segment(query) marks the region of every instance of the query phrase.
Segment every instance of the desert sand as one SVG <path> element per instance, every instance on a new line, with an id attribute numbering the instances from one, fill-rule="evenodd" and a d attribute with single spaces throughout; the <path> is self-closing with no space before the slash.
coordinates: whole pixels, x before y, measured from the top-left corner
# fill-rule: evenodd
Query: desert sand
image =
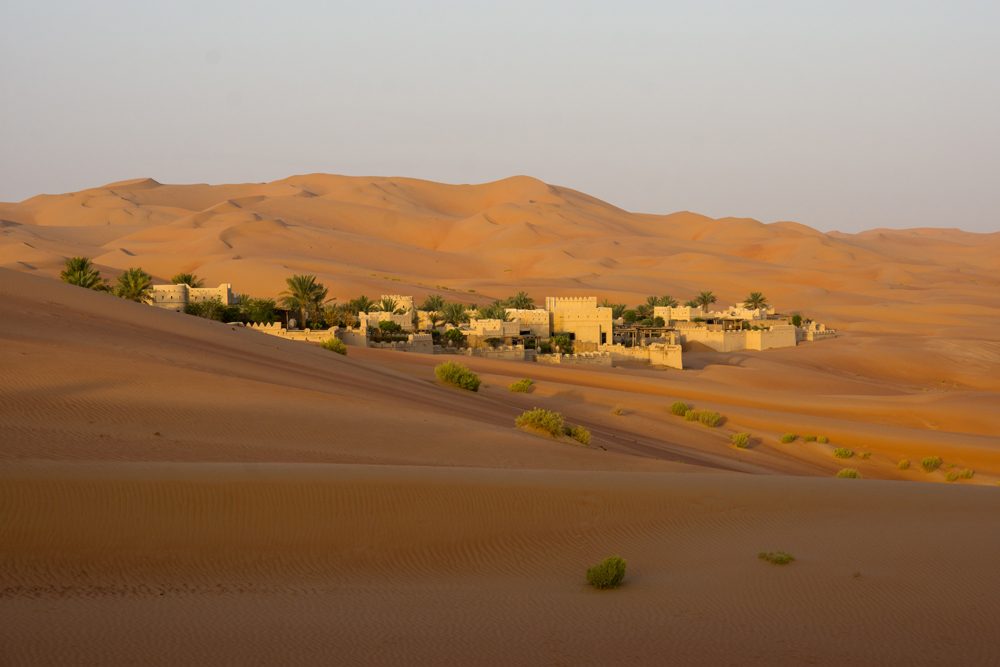
<path id="1" fill-rule="evenodd" d="M 144 179 L 0 206 L 0 576 L 0 660 L 5 664 L 258 664 L 317 663 L 530 664 L 986 664 L 1000 660 L 994 627 L 1000 615 L 1000 378 L 1000 236 L 933 228 L 825 234 L 794 223 L 630 213 L 573 190 L 522 177 L 476 186 L 453 186 L 406 179 L 308 175 L 265 184 L 175 186 Z M 525 289 L 539 302 L 545 295 L 593 295 L 636 303 L 649 294 L 689 295 L 711 288 L 725 305 L 759 289 L 782 310 L 804 312 L 841 331 L 838 339 L 760 353 L 686 352 L 686 370 L 564 368 L 470 359 L 485 383 L 478 395 L 442 387 L 432 379 L 437 356 L 352 348 L 345 358 L 321 349 L 64 285 L 53 279 L 68 255 L 89 255 L 107 275 L 138 265 L 162 279 L 183 270 L 258 296 L 276 296 L 290 273 L 315 272 L 337 297 L 399 293 L 483 302 Z M 589 449 L 516 430 L 512 419 L 535 404 L 556 409 L 594 433 Z M 599 593 L 584 583 L 585 567 L 613 553 L 630 563 L 624 588 Z M 721 411 L 728 420 L 718 431 L 676 419 L 665 409 L 676 399 Z M 943 471 L 898 470 L 895 462 L 932 455 L 976 472 L 974 479 L 947 484 Z M 756 559 L 758 550 L 794 553 L 797 561 L 781 568 Z M 784 432 L 826 434 L 831 444 L 778 442 Z M 745 429 L 759 438 L 748 451 L 731 448 L 727 435 Z M 538 384 L 532 395 L 511 394 L 506 384 L 527 374 Z M 845 463 L 830 454 L 834 445 L 872 453 Z M 845 464 L 860 470 L 862 481 L 832 478 Z"/>

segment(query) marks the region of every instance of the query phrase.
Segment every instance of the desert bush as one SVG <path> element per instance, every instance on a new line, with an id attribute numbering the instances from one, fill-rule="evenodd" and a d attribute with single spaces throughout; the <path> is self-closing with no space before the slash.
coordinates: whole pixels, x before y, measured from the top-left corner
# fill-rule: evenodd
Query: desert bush
<path id="1" fill-rule="evenodd" d="M 572 426 L 564 426 L 564 434 L 584 445 L 589 446 L 591 439 L 591 434 L 589 430 L 582 426 L 578 425 Z"/>
<path id="2" fill-rule="evenodd" d="M 751 437 L 749 433 L 742 432 L 732 434 L 731 438 L 731 442 L 735 447 L 740 448 L 747 448 L 750 443 L 750 437 Z"/>
<path id="3" fill-rule="evenodd" d="M 382 332 L 389 333 L 398 333 L 402 332 L 402 326 L 394 321 L 387 320 L 383 320 L 378 322 L 378 327 Z"/>
<path id="4" fill-rule="evenodd" d="M 822 444 L 826 444 L 829 442 L 829 438 L 826 436 L 818 436 L 816 441 Z"/>
<path id="5" fill-rule="evenodd" d="M 837 472 L 836 475 L 837 478 L 849 478 L 856 479 L 861 477 L 860 473 L 856 469 L 850 468 L 844 468 Z"/>
<path id="6" fill-rule="evenodd" d="M 909 459 L 903 458 L 898 462 L 897 467 L 900 470 L 905 470 L 909 469 L 911 464 Z"/>
<path id="7" fill-rule="evenodd" d="M 332 337 L 320 343 L 322 348 L 343 355 L 347 355 L 347 347 L 342 341 L 334 337 Z"/>
<path id="8" fill-rule="evenodd" d="M 698 412 L 694 410 L 687 410 L 684 414 L 685 420 L 690 421 L 697 421 L 699 417 Z"/>
<path id="9" fill-rule="evenodd" d="M 618 416 L 621 416 L 627 413 L 621 405 L 614 405 L 611 410 L 611 414 Z"/>
<path id="10" fill-rule="evenodd" d="M 864 451 L 866 452 L 862 452 L 860 456 L 864 460 L 870 459 L 872 452 L 868 451 Z"/>
<path id="11" fill-rule="evenodd" d="M 513 383 L 509 387 L 510 392 L 522 393 L 529 393 L 533 390 L 534 382 L 528 378 L 524 378 Z"/>
<path id="12" fill-rule="evenodd" d="M 515 422 L 516 426 L 520 428 L 540 431 L 548 434 L 554 437 L 558 437 L 563 434 L 564 428 L 564 422 L 563 417 L 560 413 L 540 408 L 534 408 L 534 409 L 526 411 L 516 418 Z"/>
<path id="13" fill-rule="evenodd" d="M 792 555 L 782 551 L 777 551 L 773 552 L 761 552 L 758 554 L 758 558 L 777 565 L 785 565 L 795 560 L 795 559 Z"/>
<path id="14" fill-rule="evenodd" d="M 839 447 L 833 451 L 835 457 L 845 459 L 850 458 L 854 456 L 854 452 L 851 448 Z"/>
<path id="15" fill-rule="evenodd" d="M 780 441 L 785 444 L 790 443 L 794 441 L 798 438 L 798 434 L 786 433 L 781 436 Z"/>
<path id="16" fill-rule="evenodd" d="M 947 481 L 951 482 L 956 481 L 959 479 L 971 479 L 974 475 L 974 470 L 970 469 L 965 469 L 960 471 L 958 470 L 952 470 L 947 473 L 946 477 Z"/>
<path id="17" fill-rule="evenodd" d="M 443 335 L 444 340 L 451 346 L 460 346 L 464 344 L 467 337 L 460 329 L 454 328 L 445 331 Z"/>
<path id="18" fill-rule="evenodd" d="M 478 375 L 466 367 L 458 363 L 449 361 L 441 364 L 435 367 L 435 374 L 439 381 L 464 389 L 477 392 L 480 385 L 480 379 Z"/>
<path id="19" fill-rule="evenodd" d="M 806 442 L 814 442 L 818 440 L 818 436 L 814 435 L 807 435 L 803 436 L 803 441 Z"/>
<path id="20" fill-rule="evenodd" d="M 569 335 L 564 333 L 556 333 L 550 340 L 551 345 L 555 348 L 557 347 L 562 354 L 573 354 L 574 350 L 573 346 L 573 342 Z"/>
<path id="21" fill-rule="evenodd" d="M 718 427 L 722 422 L 723 418 L 721 414 L 715 411 L 701 410 L 698 415 L 698 421 L 704 425 L 710 427 Z"/>
<path id="22" fill-rule="evenodd" d="M 691 409 L 687 403 L 680 401 L 675 401 L 670 407 L 670 411 L 673 415 L 678 416 L 685 416 L 687 412 Z"/>
<path id="23" fill-rule="evenodd" d="M 932 456 L 930 457 L 926 457 L 921 460 L 921 465 L 924 470 L 929 473 L 937 470 L 942 464 L 942 457 Z"/>
<path id="24" fill-rule="evenodd" d="M 616 588 L 622 584 L 625 575 L 626 567 L 626 561 L 618 556 L 610 556 L 601 562 L 588 569 L 586 575 L 587 580 L 590 585 L 599 589 L 607 589 Z"/>

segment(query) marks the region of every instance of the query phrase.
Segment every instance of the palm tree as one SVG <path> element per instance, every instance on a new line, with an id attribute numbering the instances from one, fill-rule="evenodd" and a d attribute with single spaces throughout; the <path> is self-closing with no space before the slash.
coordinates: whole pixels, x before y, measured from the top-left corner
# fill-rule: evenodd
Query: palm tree
<path id="1" fill-rule="evenodd" d="M 685 306 L 690 308 L 694 308 L 699 307 L 699 303 L 695 300 L 692 299 L 685 302 L 684 305 Z"/>
<path id="2" fill-rule="evenodd" d="M 663 307 L 669 307 L 673 308 L 678 306 L 678 303 L 676 299 L 669 295 L 664 295 L 659 298 L 659 305 Z"/>
<path id="3" fill-rule="evenodd" d="M 444 299 L 440 295 L 434 294 L 428 296 L 420 307 L 420 310 L 429 311 L 440 311 L 444 304 Z"/>
<path id="4" fill-rule="evenodd" d="M 374 304 L 374 308 L 379 311 L 388 313 L 401 314 L 406 312 L 398 306 L 398 302 L 390 297 L 384 295 L 380 301 Z"/>
<path id="5" fill-rule="evenodd" d="M 697 305 L 700 306 L 703 311 L 706 311 L 709 305 L 716 302 L 717 300 L 716 296 L 710 291 L 702 291 L 694 300 Z"/>
<path id="6" fill-rule="evenodd" d="M 599 304 L 600 307 L 607 307 L 612 309 L 612 316 L 614 320 L 622 317 L 624 312 L 627 308 L 626 304 L 619 304 L 611 303 L 608 299 L 603 299 Z"/>
<path id="7" fill-rule="evenodd" d="M 316 312 L 327 299 L 328 289 L 317 281 L 315 275 L 294 275 L 286 279 L 287 288 L 282 294 L 282 303 L 288 310 L 298 310 L 302 318 L 300 324 L 303 329 L 307 326 L 307 315 Z"/>
<path id="8" fill-rule="evenodd" d="M 646 319 L 652 317 L 653 309 L 648 303 L 637 305 L 634 310 L 639 320 Z"/>
<path id="9" fill-rule="evenodd" d="M 509 321 L 509 315 L 506 311 L 507 306 L 507 302 L 498 300 L 487 306 L 478 307 L 477 311 L 480 319 L 492 319 L 504 321 Z"/>
<path id="10" fill-rule="evenodd" d="M 64 270 L 60 274 L 60 279 L 69 284 L 95 290 L 103 291 L 108 289 L 108 285 L 102 278 L 99 271 L 94 267 L 90 259 L 85 257 L 70 257 L 66 261 Z"/>
<path id="11" fill-rule="evenodd" d="M 171 283 L 176 285 L 185 284 L 192 288 L 199 288 L 204 286 L 204 281 L 196 276 L 195 274 L 189 273 L 180 273 L 171 278 Z"/>
<path id="12" fill-rule="evenodd" d="M 115 295 L 121 298 L 141 303 L 150 303 L 152 300 L 152 280 L 151 276 L 138 267 L 128 269 L 118 277 L 117 283 L 114 289 Z"/>
<path id="13" fill-rule="evenodd" d="M 768 306 L 766 298 L 761 292 L 751 292 L 744 302 L 744 307 L 748 309 L 762 309 Z"/>
<path id="14" fill-rule="evenodd" d="M 456 326 L 468 321 L 469 317 L 466 311 L 466 307 L 462 304 L 458 303 L 449 302 L 444 304 L 440 311 L 440 315 L 444 322 Z"/>
<path id="15" fill-rule="evenodd" d="M 363 295 L 349 302 L 348 303 L 355 315 L 360 312 L 368 312 L 375 307 L 375 303 L 366 296 Z"/>
<path id="16" fill-rule="evenodd" d="M 525 291 L 519 291 L 518 293 L 506 300 L 506 306 L 510 308 L 519 309 L 534 309 L 534 301 Z"/>
<path id="17" fill-rule="evenodd" d="M 655 296 L 648 296 L 645 305 L 651 310 L 656 307 L 661 305 L 659 297 Z"/>

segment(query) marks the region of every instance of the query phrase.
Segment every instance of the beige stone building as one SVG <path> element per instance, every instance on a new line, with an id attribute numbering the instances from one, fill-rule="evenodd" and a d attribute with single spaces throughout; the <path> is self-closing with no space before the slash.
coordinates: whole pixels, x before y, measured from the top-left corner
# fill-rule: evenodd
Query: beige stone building
<path id="1" fill-rule="evenodd" d="M 224 283 L 214 288 L 192 288 L 185 284 L 152 285 L 152 305 L 163 308 L 182 312 L 188 304 L 199 303 L 218 299 L 224 305 L 233 305 L 235 300 L 232 290 L 232 284 Z"/>
<path id="2" fill-rule="evenodd" d="M 591 297 L 545 297 L 546 310 L 550 313 L 550 329 L 553 334 L 564 333 L 572 334 L 575 341 L 600 345 L 612 343 L 613 333 L 613 319 L 611 307 L 598 307 L 597 296 Z"/>
<path id="3" fill-rule="evenodd" d="M 519 309 L 509 308 L 505 310 L 511 320 L 519 324 L 519 333 L 522 335 L 531 335 L 539 338 L 546 339 L 551 336 L 551 315 L 549 311 L 544 309 Z"/>

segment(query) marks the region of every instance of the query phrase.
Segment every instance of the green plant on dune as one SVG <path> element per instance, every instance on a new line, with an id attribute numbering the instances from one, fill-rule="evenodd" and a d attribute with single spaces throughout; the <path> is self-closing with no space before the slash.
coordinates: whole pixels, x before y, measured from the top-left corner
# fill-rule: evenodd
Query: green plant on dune
<path id="1" fill-rule="evenodd" d="M 794 441 L 798 438 L 798 434 L 786 433 L 781 436 L 780 441 L 782 443 L 788 444 Z"/>
<path id="2" fill-rule="evenodd" d="M 60 280 L 69 284 L 98 291 L 109 291 L 109 286 L 100 273 L 94 266 L 88 257 L 71 257 L 66 260 L 64 269 L 60 274 Z"/>
<path id="3" fill-rule="evenodd" d="M 745 448 L 749 447 L 751 437 L 749 433 L 743 432 L 738 433 L 733 433 L 731 437 L 731 444 L 738 448 Z"/>
<path id="4" fill-rule="evenodd" d="M 772 552 L 761 552 L 758 554 L 758 558 L 776 565 L 785 565 L 790 563 L 796 559 L 793 556 L 783 551 L 776 551 Z"/>
<path id="5" fill-rule="evenodd" d="M 591 439 L 591 432 L 583 426 L 577 425 L 570 426 L 566 424 L 563 429 L 564 434 L 584 445 L 589 446 Z"/>
<path id="6" fill-rule="evenodd" d="M 534 382 L 529 378 L 523 378 L 509 385 L 509 391 L 517 393 L 530 393 L 534 387 Z"/>
<path id="7" fill-rule="evenodd" d="M 921 460 L 921 465 L 925 472 L 935 472 L 943 463 L 941 457 L 933 456 L 925 457 Z"/>
<path id="8" fill-rule="evenodd" d="M 833 451 L 835 457 L 845 459 L 854 457 L 854 452 L 851 448 L 839 447 Z"/>
<path id="9" fill-rule="evenodd" d="M 857 479 L 861 477 L 860 473 L 856 469 L 850 468 L 844 468 L 837 472 L 835 476 L 838 478 L 844 478 Z"/>
<path id="10" fill-rule="evenodd" d="M 589 568 L 586 573 L 586 577 L 589 584 L 595 588 L 600 589 L 611 589 L 619 587 L 623 582 L 626 570 L 626 561 L 619 556 L 610 556 L 599 563 Z"/>
<path id="11" fill-rule="evenodd" d="M 540 408 L 535 408 L 524 412 L 516 418 L 515 423 L 518 428 L 539 431 L 547 434 L 553 437 L 558 437 L 564 433 L 564 420 L 562 415 L 557 412 Z"/>
<path id="12" fill-rule="evenodd" d="M 435 367 L 435 375 L 439 381 L 464 389 L 474 392 L 477 392 L 480 386 L 480 380 L 478 375 L 466 367 L 458 363 L 449 361 L 441 364 Z"/>
<path id="13" fill-rule="evenodd" d="M 325 349 L 341 355 L 347 355 L 347 347 L 342 341 L 334 337 L 331 337 L 320 344 Z"/>
<path id="14" fill-rule="evenodd" d="M 903 458 L 898 462 L 897 467 L 900 470 L 905 470 L 909 469 L 911 464 L 909 459 Z"/>
<path id="15" fill-rule="evenodd" d="M 681 401 L 677 401 L 672 403 L 670 407 L 670 412 L 674 415 L 683 417 L 692 408 L 686 403 Z"/>

